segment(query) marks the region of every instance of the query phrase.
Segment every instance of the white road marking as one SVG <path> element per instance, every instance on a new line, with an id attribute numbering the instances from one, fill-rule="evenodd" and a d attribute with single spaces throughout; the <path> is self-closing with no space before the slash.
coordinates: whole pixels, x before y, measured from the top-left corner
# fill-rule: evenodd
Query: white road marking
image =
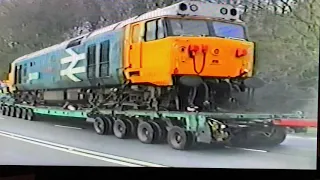
<path id="1" fill-rule="evenodd" d="M 0 117 L 1 120 L 4 120 L 4 118 L 2 117 Z"/>
<path id="2" fill-rule="evenodd" d="M 75 129 L 82 130 L 82 128 L 75 127 L 69 126 L 58 125 L 54 125 L 54 126 L 64 128 Z"/>
<path id="3" fill-rule="evenodd" d="M 168 167 L 162 165 L 151 163 L 123 157 L 107 154 L 97 152 L 78 148 L 50 142 L 49 141 L 45 141 L 33 138 L 12 133 L 3 131 L 0 131 L 0 136 L 2 136 L 22 141 L 53 149 L 79 155 L 104 161 L 108 162 L 125 166 L 136 167 Z"/>
<path id="4" fill-rule="evenodd" d="M 266 153 L 269 152 L 265 150 L 253 149 L 246 148 L 234 147 L 225 146 L 225 148 L 232 149 L 236 149 L 249 151 L 260 152 Z"/>
<path id="5" fill-rule="evenodd" d="M 301 136 L 289 135 L 291 136 L 287 136 L 287 138 L 298 139 L 312 140 L 317 140 L 317 137 L 305 137 Z"/>

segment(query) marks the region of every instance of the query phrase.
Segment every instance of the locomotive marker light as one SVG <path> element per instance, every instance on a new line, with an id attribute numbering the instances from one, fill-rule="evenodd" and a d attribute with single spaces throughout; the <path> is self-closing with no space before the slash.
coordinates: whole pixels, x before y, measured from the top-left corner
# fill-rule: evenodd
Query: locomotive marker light
<path id="1" fill-rule="evenodd" d="M 228 9 L 224 8 L 221 8 L 220 11 L 221 14 L 226 15 L 228 13 Z"/>
<path id="2" fill-rule="evenodd" d="M 194 4 L 193 3 L 190 7 L 190 10 L 194 12 L 198 10 L 198 6 Z"/>
<path id="3" fill-rule="evenodd" d="M 60 63 L 63 64 L 70 63 L 68 67 L 65 69 L 60 71 L 60 75 L 63 76 L 68 76 L 72 81 L 76 82 L 80 82 L 82 80 L 77 77 L 74 75 L 80 73 L 84 73 L 86 72 L 86 68 L 84 66 L 82 67 L 75 67 L 80 60 L 84 60 L 85 58 L 85 53 L 79 54 L 78 54 L 71 49 L 67 49 L 66 52 L 71 56 L 60 59 Z"/>

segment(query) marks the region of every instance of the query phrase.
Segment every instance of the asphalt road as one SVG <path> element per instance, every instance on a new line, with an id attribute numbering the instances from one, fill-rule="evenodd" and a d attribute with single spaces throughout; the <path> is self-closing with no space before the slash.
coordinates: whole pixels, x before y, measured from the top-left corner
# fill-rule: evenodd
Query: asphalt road
<path id="1" fill-rule="evenodd" d="M 0 164 L 3 165 L 46 165 L 69 166 L 120 166 L 122 165 L 115 164 L 108 162 L 78 155 L 72 154 L 58 150 L 37 145 L 6 137 L 0 136 L 1 151 L 0 156 Z"/>
<path id="2" fill-rule="evenodd" d="M 202 147 L 192 151 L 177 151 L 172 149 L 167 145 L 149 145 L 140 143 L 138 140 L 121 140 L 111 136 L 102 136 L 95 134 L 91 126 L 80 122 L 58 121 L 39 121 L 31 122 L 3 116 L 0 120 L 0 131 L 8 132 L 42 140 L 101 153 L 104 155 L 115 155 L 129 161 L 139 160 L 146 164 L 151 163 L 173 167 L 196 167 L 219 168 L 256 168 L 287 169 L 316 169 L 316 139 L 310 138 L 288 137 L 286 141 L 280 146 L 275 148 L 263 148 L 263 147 L 252 149 L 230 148 L 207 146 Z M 65 163 L 60 161 L 65 156 L 59 155 L 53 159 L 49 159 L 41 160 L 40 156 L 36 164 L 48 164 L 59 165 Z M 72 165 L 78 165 L 78 161 L 71 158 L 67 161 L 72 163 Z M 24 163 L 22 159 L 16 158 L 16 162 L 11 163 L 20 164 Z M 93 161 L 89 160 L 82 165 L 87 166 L 92 165 Z M 21 145 L 21 150 L 25 145 Z M 7 152 L 10 149 L 6 148 Z"/>

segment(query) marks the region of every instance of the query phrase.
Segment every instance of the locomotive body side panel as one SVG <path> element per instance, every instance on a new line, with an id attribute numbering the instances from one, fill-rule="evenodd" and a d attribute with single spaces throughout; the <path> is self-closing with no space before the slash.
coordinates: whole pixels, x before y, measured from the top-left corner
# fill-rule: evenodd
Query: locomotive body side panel
<path id="1" fill-rule="evenodd" d="M 16 63 L 18 80 L 15 84 L 19 90 L 33 90 L 44 89 L 48 90 L 53 89 L 62 89 L 78 87 L 85 87 L 89 85 L 86 76 L 86 72 L 85 65 L 86 67 L 84 47 L 85 46 L 81 45 L 80 46 L 68 48 L 69 49 L 63 48 L 55 49 L 54 51 L 50 51 L 41 55 L 30 58 L 24 59 Z"/>
<path id="2" fill-rule="evenodd" d="M 88 38 L 85 43 L 85 47 L 87 56 L 87 66 L 88 78 L 91 86 L 109 86 L 109 87 L 121 85 L 124 81 L 123 76 L 123 59 L 124 29 L 116 29 L 118 30 L 103 33 Z"/>
<path id="3" fill-rule="evenodd" d="M 78 46 L 67 48 L 58 48 L 35 57 L 22 59 L 12 64 L 13 68 L 13 71 L 10 75 L 13 84 L 20 90 L 38 90 L 43 89 L 47 90 L 81 88 L 87 88 L 101 85 L 112 86 L 118 85 L 123 82 L 122 71 L 122 60 L 123 34 L 123 30 L 119 28 L 119 30 L 108 32 L 91 37 Z M 91 53 L 94 48 L 94 55 Z M 17 76 L 15 80 L 15 75 Z"/>

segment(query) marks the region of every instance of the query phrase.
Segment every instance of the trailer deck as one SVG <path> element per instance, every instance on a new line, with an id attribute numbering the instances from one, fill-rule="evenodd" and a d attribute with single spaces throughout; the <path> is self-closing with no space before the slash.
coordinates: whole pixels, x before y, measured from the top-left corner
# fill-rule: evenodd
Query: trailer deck
<path id="1" fill-rule="evenodd" d="M 287 125 L 296 127 L 304 125 L 304 113 L 299 112 L 288 114 L 272 114 L 247 112 L 243 113 L 215 112 L 210 113 L 206 112 L 192 112 L 137 110 L 127 110 L 123 111 L 114 109 L 101 109 L 97 108 L 77 110 L 69 110 L 58 107 L 33 106 L 22 104 L 16 104 L 10 99 L 2 98 L 1 110 L 3 115 L 20 118 L 27 120 L 34 120 L 37 115 L 41 115 L 76 118 L 92 123 L 96 133 L 101 135 L 112 134 L 121 139 L 132 137 L 137 137 L 141 142 L 149 144 L 159 142 L 167 141 L 173 149 L 185 149 L 196 143 L 225 143 L 235 145 L 255 144 L 258 142 L 269 142 L 266 144 L 277 145 L 283 142 L 286 137 L 286 133 L 285 129 Z M 178 137 L 183 138 L 182 143 L 177 140 Z M 309 125 L 315 126 L 318 124 L 312 124 L 308 121 Z"/>

